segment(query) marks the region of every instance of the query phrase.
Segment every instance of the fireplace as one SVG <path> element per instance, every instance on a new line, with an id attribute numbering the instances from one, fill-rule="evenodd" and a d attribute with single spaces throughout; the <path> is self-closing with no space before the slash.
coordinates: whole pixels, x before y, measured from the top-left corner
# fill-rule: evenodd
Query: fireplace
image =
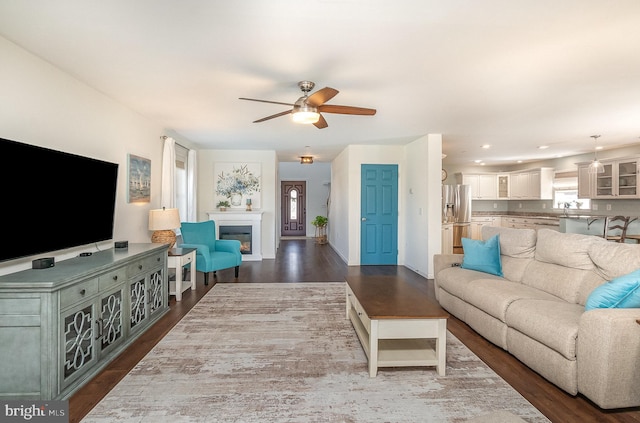
<path id="1" fill-rule="evenodd" d="M 259 210 L 247 211 L 243 209 L 239 212 L 232 209 L 224 212 L 218 211 L 207 212 L 209 219 L 215 221 L 217 230 L 218 239 L 238 239 L 244 246 L 242 261 L 260 261 L 263 259 L 262 254 L 261 225 L 263 212 Z M 244 235 L 242 240 L 238 238 L 237 227 L 242 227 Z M 229 228 L 233 231 L 233 235 L 222 235 L 228 229 L 219 230 L 224 227 Z M 245 229 L 250 227 L 250 231 Z"/>
<path id="2" fill-rule="evenodd" d="M 219 229 L 219 239 L 224 240 L 236 240 L 240 241 L 241 245 L 240 250 L 242 254 L 252 254 L 252 225 L 220 225 L 218 231 Z"/>

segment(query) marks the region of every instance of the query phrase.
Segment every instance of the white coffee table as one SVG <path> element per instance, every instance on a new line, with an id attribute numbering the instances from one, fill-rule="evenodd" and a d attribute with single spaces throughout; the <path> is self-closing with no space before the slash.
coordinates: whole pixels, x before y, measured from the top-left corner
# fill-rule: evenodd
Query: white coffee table
<path id="1" fill-rule="evenodd" d="M 346 315 L 351 321 L 369 361 L 369 376 L 376 377 L 378 367 L 435 366 L 438 374 L 444 377 L 446 365 L 446 325 L 449 314 L 425 294 L 405 281 L 395 276 L 346 276 Z"/>

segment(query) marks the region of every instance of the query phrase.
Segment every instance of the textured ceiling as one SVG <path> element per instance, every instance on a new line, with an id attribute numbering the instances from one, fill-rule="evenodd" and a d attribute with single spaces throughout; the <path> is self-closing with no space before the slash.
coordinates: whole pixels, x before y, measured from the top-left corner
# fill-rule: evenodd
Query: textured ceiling
<path id="1" fill-rule="evenodd" d="M 592 134 L 603 135 L 597 142 L 607 148 L 638 143 L 640 135 L 640 0 L 395 0 L 256 0 L 234 1 L 190 0 L 0 0 L 0 34 L 91 86 L 203 148 L 276 150 L 281 161 L 295 161 L 299 155 L 309 153 L 319 161 L 329 161 L 348 144 L 405 144 L 428 133 L 442 133 L 448 163 L 465 164 L 477 159 L 495 165 L 593 152 Z M 314 80 L 317 89 L 330 85 L 341 92 L 328 103 L 376 108 L 376 116 L 324 115 L 330 127 L 323 129 L 292 123 L 288 115 L 257 124 L 251 121 L 286 110 L 287 106 L 238 100 L 247 97 L 293 103 L 301 94 L 296 84 L 301 80 Z"/>

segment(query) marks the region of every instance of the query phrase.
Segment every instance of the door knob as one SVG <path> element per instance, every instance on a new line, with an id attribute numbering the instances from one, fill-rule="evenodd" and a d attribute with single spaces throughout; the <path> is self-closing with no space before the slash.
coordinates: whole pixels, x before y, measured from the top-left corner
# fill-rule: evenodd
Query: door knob
<path id="1" fill-rule="evenodd" d="M 362 217 L 361 219 L 363 222 L 367 220 L 367 218 L 366 217 Z"/>

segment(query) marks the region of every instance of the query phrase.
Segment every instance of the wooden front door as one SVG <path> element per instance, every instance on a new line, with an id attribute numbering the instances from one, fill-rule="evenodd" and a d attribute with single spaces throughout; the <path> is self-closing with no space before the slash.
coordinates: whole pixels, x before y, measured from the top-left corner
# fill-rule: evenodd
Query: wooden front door
<path id="1" fill-rule="evenodd" d="M 306 236 L 306 181 L 281 181 L 281 236 Z"/>

